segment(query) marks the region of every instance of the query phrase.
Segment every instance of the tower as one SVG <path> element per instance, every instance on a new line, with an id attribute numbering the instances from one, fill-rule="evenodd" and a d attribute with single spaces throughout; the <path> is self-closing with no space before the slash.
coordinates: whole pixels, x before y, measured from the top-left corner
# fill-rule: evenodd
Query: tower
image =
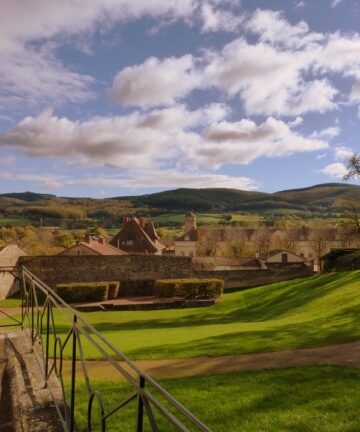
<path id="1" fill-rule="evenodd" d="M 196 216 L 194 213 L 190 212 L 186 214 L 185 218 L 185 222 L 184 229 L 185 233 L 186 233 L 193 229 L 197 229 Z"/>

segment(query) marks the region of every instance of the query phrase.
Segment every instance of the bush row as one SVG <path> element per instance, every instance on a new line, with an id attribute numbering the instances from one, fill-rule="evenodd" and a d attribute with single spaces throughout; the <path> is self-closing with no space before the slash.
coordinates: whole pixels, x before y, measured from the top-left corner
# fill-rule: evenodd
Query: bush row
<path id="1" fill-rule="evenodd" d="M 56 287 L 56 291 L 61 298 L 66 302 L 70 303 L 104 301 L 110 299 L 116 299 L 119 295 L 120 282 L 114 281 L 112 282 L 83 282 L 59 284 Z"/>
<path id="2" fill-rule="evenodd" d="M 121 284 L 121 295 L 156 295 L 162 297 L 169 297 L 202 298 L 217 298 L 223 293 L 224 283 L 221 279 L 208 279 L 190 278 L 188 279 L 173 279 L 155 280 L 138 280 L 126 281 Z M 82 282 L 59 284 L 56 287 L 56 291 L 63 300 L 69 303 L 92 302 L 96 302 L 115 299 L 119 297 L 120 286 L 119 282 L 114 281 L 112 282 Z"/>
<path id="3" fill-rule="evenodd" d="M 172 297 L 176 296 L 188 298 L 215 298 L 221 296 L 224 286 L 223 280 L 217 279 L 204 279 L 192 278 L 190 279 L 171 279 L 157 280 L 155 283 L 155 294 L 161 297 Z"/>

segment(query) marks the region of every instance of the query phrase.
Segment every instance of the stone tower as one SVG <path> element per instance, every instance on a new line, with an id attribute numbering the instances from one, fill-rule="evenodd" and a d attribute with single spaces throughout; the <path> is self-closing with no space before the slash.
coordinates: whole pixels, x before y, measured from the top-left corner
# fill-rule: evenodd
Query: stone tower
<path id="1" fill-rule="evenodd" d="M 197 229 L 196 216 L 194 213 L 190 212 L 186 214 L 185 218 L 185 222 L 184 229 L 185 233 L 186 233 L 193 229 Z"/>

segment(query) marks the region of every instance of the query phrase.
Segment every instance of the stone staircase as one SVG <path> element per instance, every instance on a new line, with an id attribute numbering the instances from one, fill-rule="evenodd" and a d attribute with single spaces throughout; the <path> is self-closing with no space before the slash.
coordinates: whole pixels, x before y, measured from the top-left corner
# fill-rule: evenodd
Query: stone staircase
<path id="1" fill-rule="evenodd" d="M 0 432 L 38 432 L 42 431 L 51 432 L 59 432 L 64 430 L 58 418 L 50 392 L 46 387 L 35 355 L 26 335 L 22 331 L 0 332 Z M 61 393 L 59 383 L 54 379 L 49 384 L 56 398 L 61 402 Z"/>

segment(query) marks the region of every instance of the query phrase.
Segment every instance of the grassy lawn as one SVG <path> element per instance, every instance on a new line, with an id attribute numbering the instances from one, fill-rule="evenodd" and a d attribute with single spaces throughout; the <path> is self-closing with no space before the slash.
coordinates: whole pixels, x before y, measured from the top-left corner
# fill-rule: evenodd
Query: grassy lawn
<path id="1" fill-rule="evenodd" d="M 16 293 L 10 298 L 4 300 L 0 300 L 0 308 L 10 308 L 21 307 L 21 296 L 19 291 L 18 293 Z"/>
<path id="2" fill-rule="evenodd" d="M 133 359 L 188 358 L 202 356 L 221 356 L 225 355 L 279 350 L 318 346 L 335 343 L 352 341 L 360 338 L 360 304 L 359 287 L 360 271 L 355 272 L 335 273 L 284 282 L 239 292 L 227 293 L 219 304 L 207 308 L 148 311 L 89 312 L 82 315 L 111 342 Z M 55 311 L 58 332 L 63 333 L 68 329 L 67 323 L 59 311 Z M 88 359 L 101 359 L 98 353 L 84 341 L 84 348 Z"/>
<path id="3" fill-rule="evenodd" d="M 270 432 L 289 431 L 304 432 L 311 431 L 342 432 L 359 431 L 358 411 L 360 404 L 360 370 L 351 368 L 318 366 L 313 367 L 281 369 L 176 379 L 160 380 L 163 387 L 200 419 L 214 432 L 235 431 L 251 432 L 255 431 Z M 123 382 L 97 381 L 92 387 L 102 393 L 105 403 L 105 408 L 107 412 L 132 391 Z M 134 401 L 108 420 L 106 431 L 135 431 L 135 405 Z M 78 386 L 76 396 L 79 408 L 77 419 L 80 431 L 86 431 L 87 397 L 85 387 L 82 383 Z M 159 430 L 169 432 L 174 429 L 162 422 Z"/>

